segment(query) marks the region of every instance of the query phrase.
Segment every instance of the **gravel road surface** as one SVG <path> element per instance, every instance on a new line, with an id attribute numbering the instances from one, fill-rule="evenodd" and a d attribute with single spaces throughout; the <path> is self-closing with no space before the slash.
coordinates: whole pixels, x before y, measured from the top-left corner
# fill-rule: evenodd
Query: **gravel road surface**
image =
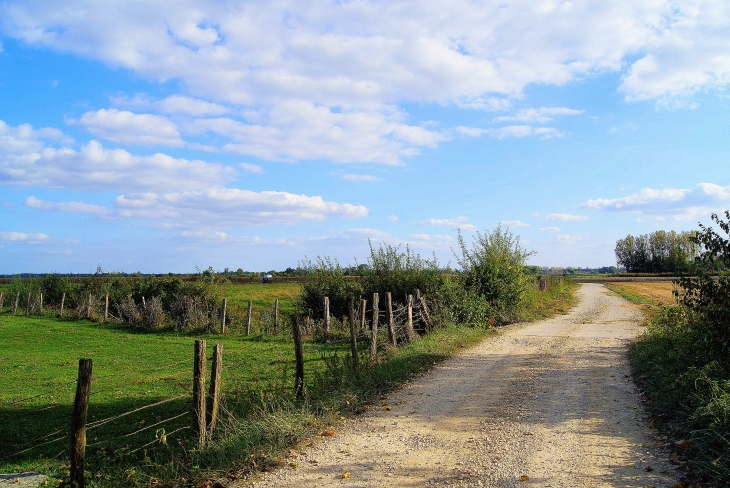
<path id="1" fill-rule="evenodd" d="M 264 487 L 344 486 L 352 487 L 410 486 L 569 487 L 670 487 L 677 481 L 673 466 L 667 460 L 667 452 L 659 451 L 631 379 L 626 354 L 627 343 L 641 332 L 642 315 L 635 307 L 598 284 L 583 284 L 579 290 L 580 303 L 567 314 L 544 321 L 508 326 L 499 334 L 437 366 L 432 371 L 408 384 L 358 418 L 342 423 L 333 437 L 323 437 L 313 447 L 292 453 L 285 467 L 265 475 L 256 485 Z"/>

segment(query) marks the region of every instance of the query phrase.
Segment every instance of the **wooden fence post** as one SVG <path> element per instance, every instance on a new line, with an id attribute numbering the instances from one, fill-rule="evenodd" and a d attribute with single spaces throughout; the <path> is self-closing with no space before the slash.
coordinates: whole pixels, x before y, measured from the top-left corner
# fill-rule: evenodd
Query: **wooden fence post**
<path id="1" fill-rule="evenodd" d="M 324 329 L 325 339 L 327 339 L 330 333 L 331 324 L 330 320 L 329 303 L 329 297 L 324 297 Z"/>
<path id="2" fill-rule="evenodd" d="M 26 316 L 30 315 L 29 314 L 30 308 L 30 304 L 31 292 L 29 291 L 27 296 L 26 307 Z"/>
<path id="3" fill-rule="evenodd" d="M 65 291 L 62 295 L 60 306 L 59 316 L 62 316 L 63 314 L 64 304 L 66 295 Z"/>
<path id="4" fill-rule="evenodd" d="M 43 295 L 42 291 L 39 295 L 39 301 L 40 311 L 39 313 L 42 317 L 43 313 Z"/>
<path id="5" fill-rule="evenodd" d="M 146 301 L 144 296 L 142 296 L 142 302 L 143 310 L 147 311 L 146 310 Z"/>
<path id="6" fill-rule="evenodd" d="M 547 289 L 547 280 L 545 279 L 539 279 L 539 289 L 542 293 L 543 292 Z"/>
<path id="7" fill-rule="evenodd" d="M 275 298 L 274 309 L 274 332 L 273 330 L 274 335 L 278 335 L 278 314 L 279 302 L 278 297 L 276 300 Z"/>
<path id="8" fill-rule="evenodd" d="M 251 322 L 252 316 L 252 302 L 250 299 L 248 302 L 248 309 L 246 325 L 246 336 L 250 335 Z"/>
<path id="9" fill-rule="evenodd" d="M 357 346 L 356 334 L 357 334 L 355 322 L 354 298 L 350 297 L 348 305 L 349 316 L 350 334 L 351 353 L 353 361 L 353 368 L 357 371 L 359 364 L 359 360 Z"/>
<path id="10" fill-rule="evenodd" d="M 0 311 L 2 310 L 3 302 L 3 292 L 0 292 Z"/>
<path id="11" fill-rule="evenodd" d="M 301 398 L 303 395 L 304 373 L 304 364 L 302 344 L 302 335 L 298 315 L 294 315 L 292 323 L 292 329 L 294 341 L 295 355 L 296 366 L 295 375 L 294 391 L 297 398 Z"/>
<path id="12" fill-rule="evenodd" d="M 379 300 L 378 293 L 373 293 L 373 307 L 372 314 L 371 333 L 370 352 L 370 356 L 369 360 L 371 365 L 375 363 L 377 358 L 377 341 L 379 306 Z"/>
<path id="13" fill-rule="evenodd" d="M 104 309 L 103 322 L 107 322 L 108 316 L 109 299 L 109 295 L 107 294 L 105 294 L 105 304 Z"/>
<path id="14" fill-rule="evenodd" d="M 227 300 L 224 298 L 222 301 L 222 307 L 221 320 L 220 318 L 221 324 L 221 335 L 225 334 L 226 320 L 226 316 Z"/>
<path id="15" fill-rule="evenodd" d="M 360 328 L 361 332 L 366 330 L 366 314 L 367 300 L 365 299 L 361 299 L 361 313 Z"/>
<path id="16" fill-rule="evenodd" d="M 14 306 L 13 312 L 14 316 L 17 312 L 17 310 L 19 303 L 19 292 L 16 292 L 16 294 Z"/>
<path id="17" fill-rule="evenodd" d="M 206 439 L 206 418 L 205 411 L 206 407 L 205 394 L 205 379 L 206 357 L 206 340 L 195 340 L 194 347 L 193 408 L 193 430 L 197 438 L 198 447 L 204 447 Z"/>
<path id="18" fill-rule="evenodd" d="M 406 339 L 408 343 L 412 343 L 414 339 L 413 318 L 413 296 L 409 294 L 407 297 L 407 316 L 405 328 L 406 335 Z"/>
<path id="19" fill-rule="evenodd" d="M 420 295 L 419 303 L 419 307 L 421 314 L 423 322 L 424 321 L 426 332 L 430 332 L 432 328 L 432 324 L 429 311 L 425 299 Z"/>
<path id="20" fill-rule="evenodd" d="M 386 316 L 388 327 L 389 338 L 392 346 L 395 348 L 397 347 L 397 340 L 395 332 L 394 323 L 393 313 L 392 308 L 392 297 L 391 292 L 386 292 Z"/>
<path id="21" fill-rule="evenodd" d="M 92 359 L 79 359 L 77 386 L 72 413 L 71 426 L 70 476 L 71 485 L 77 488 L 84 488 L 85 484 L 84 479 L 84 461 L 86 445 L 86 424 L 92 374 Z"/>
<path id="22" fill-rule="evenodd" d="M 222 344 L 215 344 L 213 351 L 213 355 L 211 371 L 211 376 L 206 410 L 207 420 L 207 437 L 208 441 L 212 440 L 216 424 L 219 411 L 219 400 L 221 385 L 222 353 Z"/>

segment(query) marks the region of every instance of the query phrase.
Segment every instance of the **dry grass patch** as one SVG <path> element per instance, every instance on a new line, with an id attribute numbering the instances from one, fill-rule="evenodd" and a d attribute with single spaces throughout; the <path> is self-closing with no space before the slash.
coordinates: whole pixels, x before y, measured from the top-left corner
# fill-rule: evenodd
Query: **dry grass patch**
<path id="1" fill-rule="evenodd" d="M 620 295 L 633 303 L 639 305 L 644 313 L 650 318 L 657 314 L 660 309 L 664 306 L 674 305 L 677 302 L 672 292 L 678 287 L 673 282 L 667 281 L 637 282 L 621 282 L 605 283 L 606 288 Z"/>

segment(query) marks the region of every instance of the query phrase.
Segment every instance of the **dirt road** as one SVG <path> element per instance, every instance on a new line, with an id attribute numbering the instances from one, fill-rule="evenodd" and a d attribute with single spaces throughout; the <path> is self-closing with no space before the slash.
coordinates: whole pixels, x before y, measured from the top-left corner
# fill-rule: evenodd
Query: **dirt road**
<path id="1" fill-rule="evenodd" d="M 658 487 L 674 485 L 674 472 L 665 452 L 657 451 L 630 377 L 625 351 L 627 342 L 640 332 L 641 314 L 625 300 L 612 294 L 600 284 L 583 284 L 579 291 L 581 303 L 566 315 L 535 323 L 510 326 L 500 334 L 446 362 L 396 392 L 370 412 L 343 425 L 334 437 L 324 439 L 310 450 L 292 454 L 288 466 L 267 475 L 257 486 L 337 486 L 368 487 L 391 486 L 491 486 L 590 487 L 605 486 Z"/>

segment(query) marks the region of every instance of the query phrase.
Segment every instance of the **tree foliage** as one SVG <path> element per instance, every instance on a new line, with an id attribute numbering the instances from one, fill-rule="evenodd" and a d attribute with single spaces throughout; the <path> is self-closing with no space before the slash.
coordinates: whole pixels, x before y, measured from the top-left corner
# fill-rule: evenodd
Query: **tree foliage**
<path id="1" fill-rule="evenodd" d="M 618 266 L 624 266 L 628 272 L 644 272 L 648 273 L 669 272 L 682 272 L 688 269 L 698 253 L 698 245 L 692 238 L 694 232 L 685 232 L 665 231 L 661 230 L 648 234 L 634 236 L 630 235 L 616 242 L 615 253 Z"/>

